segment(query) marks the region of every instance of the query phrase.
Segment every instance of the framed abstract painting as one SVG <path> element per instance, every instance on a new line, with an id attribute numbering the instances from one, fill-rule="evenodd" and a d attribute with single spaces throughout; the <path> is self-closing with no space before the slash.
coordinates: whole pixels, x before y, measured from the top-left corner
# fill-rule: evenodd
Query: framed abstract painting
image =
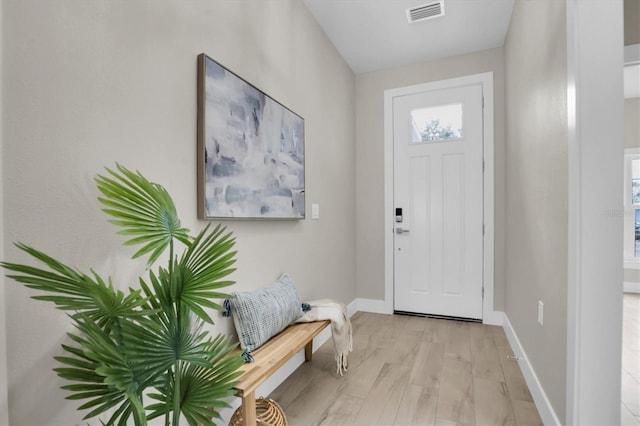
<path id="1" fill-rule="evenodd" d="M 305 190 L 304 119 L 260 90 L 204 54 L 199 54 L 198 60 L 198 216 L 203 219 L 303 219 L 305 215 Z"/>

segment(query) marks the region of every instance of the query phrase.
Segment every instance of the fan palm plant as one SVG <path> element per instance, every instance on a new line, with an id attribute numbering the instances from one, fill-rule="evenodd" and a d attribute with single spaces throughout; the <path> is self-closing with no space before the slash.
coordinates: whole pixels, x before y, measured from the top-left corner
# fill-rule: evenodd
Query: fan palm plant
<path id="1" fill-rule="evenodd" d="M 129 288 L 127 292 L 115 289 L 110 279 L 106 280 L 93 271 L 87 274 L 78 271 L 26 244 L 16 243 L 17 247 L 42 264 L 44 268 L 0 261 L 0 265 L 10 272 L 7 276 L 39 292 L 32 298 L 54 303 L 57 308 L 67 312 L 76 330 L 68 334 L 71 343 L 62 345 L 64 356 L 54 357 L 62 365 L 53 371 L 71 383 L 62 387 L 71 393 L 66 399 L 86 401 L 77 409 L 89 410 L 84 419 L 102 415 L 109 416 L 106 424 L 127 424 L 146 425 L 148 420 L 164 416 L 165 424 L 178 425 L 182 417 L 190 424 L 214 424 L 212 419 L 220 418 L 218 410 L 226 405 L 225 398 L 234 394 L 233 387 L 243 360 L 232 352 L 235 347 L 222 335 L 212 338 L 203 326 L 213 322 L 206 309 L 224 310 L 215 300 L 229 297 L 219 290 L 234 283 L 225 278 L 234 271 L 235 254 L 232 234 L 219 225 L 211 230 L 209 226 L 193 237 L 180 225 L 175 206 L 167 190 L 118 164 L 115 170 L 107 168 L 107 173 L 95 178 L 104 212 L 111 217 L 110 222 L 122 228 L 118 233 L 129 237 L 124 244 L 141 246 L 132 258 L 147 256 L 149 268 L 168 249 L 168 265 L 150 271 L 147 279 L 139 278 L 139 289 Z M 174 253 L 176 242 L 185 246 L 180 257 Z"/>

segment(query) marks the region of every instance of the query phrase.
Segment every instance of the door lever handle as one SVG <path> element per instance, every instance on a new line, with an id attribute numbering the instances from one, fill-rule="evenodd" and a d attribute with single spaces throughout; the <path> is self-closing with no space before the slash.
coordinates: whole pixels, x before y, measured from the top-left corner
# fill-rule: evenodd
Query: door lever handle
<path id="1" fill-rule="evenodd" d="M 399 228 L 395 228 L 396 235 L 397 234 L 402 234 L 409 233 L 409 230 L 407 229 Z"/>

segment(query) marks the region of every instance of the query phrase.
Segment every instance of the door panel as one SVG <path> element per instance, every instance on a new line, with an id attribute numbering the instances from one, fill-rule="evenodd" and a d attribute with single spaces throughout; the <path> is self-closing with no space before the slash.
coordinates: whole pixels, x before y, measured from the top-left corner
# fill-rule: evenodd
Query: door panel
<path id="1" fill-rule="evenodd" d="M 449 295 L 458 295 L 462 293 L 463 289 L 462 283 L 464 259 L 464 157 L 459 154 L 443 156 L 443 273 L 443 293 Z"/>
<path id="2" fill-rule="evenodd" d="M 403 209 L 402 222 L 396 224 L 394 236 L 394 309 L 400 311 L 471 318 L 482 318 L 483 210 L 482 133 L 482 87 L 475 85 L 419 93 L 395 97 L 393 101 L 394 135 L 394 207 Z"/>
<path id="3" fill-rule="evenodd" d="M 427 212 L 429 208 L 431 199 L 430 188 L 430 158 L 427 156 L 410 159 L 411 165 L 410 169 L 411 175 L 410 185 L 412 185 L 412 189 L 413 197 L 411 201 L 410 209 L 413 217 L 424 219 L 420 220 L 414 219 L 410 227 L 414 231 L 415 237 L 411 238 L 412 247 L 410 252 L 412 256 L 423 255 L 427 258 L 430 258 L 431 248 L 428 239 L 420 236 L 428 235 L 432 232 L 430 228 L 431 223 L 425 220 L 428 216 Z M 426 281 L 418 279 L 419 277 L 431 275 L 431 266 L 430 262 L 423 262 L 414 257 L 411 261 L 412 268 L 411 275 L 412 282 L 411 286 L 414 291 L 428 292 L 429 288 Z"/>

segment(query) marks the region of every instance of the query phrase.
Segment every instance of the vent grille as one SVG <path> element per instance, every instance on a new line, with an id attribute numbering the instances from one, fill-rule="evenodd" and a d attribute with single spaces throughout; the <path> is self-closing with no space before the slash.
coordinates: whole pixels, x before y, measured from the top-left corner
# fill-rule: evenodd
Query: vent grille
<path id="1" fill-rule="evenodd" d="M 444 7 L 443 0 L 438 1 L 422 5 L 407 9 L 406 12 L 409 23 L 413 23 L 422 21 L 442 16 L 444 16 Z"/>

